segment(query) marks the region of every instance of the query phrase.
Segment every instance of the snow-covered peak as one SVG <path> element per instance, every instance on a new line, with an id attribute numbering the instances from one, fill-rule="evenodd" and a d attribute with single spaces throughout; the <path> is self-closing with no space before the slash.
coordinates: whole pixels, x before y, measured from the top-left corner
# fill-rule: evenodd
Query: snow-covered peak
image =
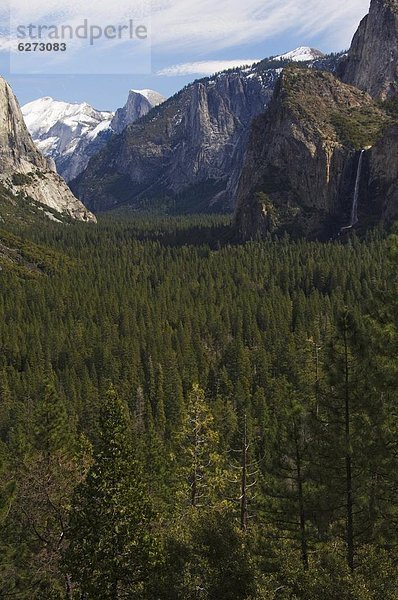
<path id="1" fill-rule="evenodd" d="M 25 122 L 33 138 L 37 139 L 48 133 L 55 124 L 62 123 L 72 129 L 80 128 L 86 133 L 94 129 L 101 123 L 105 121 L 109 124 L 113 116 L 111 112 L 96 110 L 86 103 L 69 103 L 55 100 L 50 97 L 43 97 L 24 105 L 22 111 Z"/>
<path id="2" fill-rule="evenodd" d="M 100 111 L 95 109 L 87 103 L 70 103 L 59 101 L 47 96 L 28 103 L 21 108 L 25 122 L 37 146 L 42 153 L 54 161 L 60 174 L 68 181 L 76 177 L 86 166 L 89 159 L 108 132 L 114 113 L 106 111 Z"/>
<path id="3" fill-rule="evenodd" d="M 322 58 L 325 56 L 322 52 L 316 49 L 308 47 L 300 47 L 291 51 L 279 56 L 275 57 L 275 60 L 289 60 L 297 62 L 302 62 L 309 61 Z"/>
<path id="4" fill-rule="evenodd" d="M 144 97 L 148 100 L 152 107 L 156 106 L 164 102 L 166 98 L 162 96 L 162 95 L 155 91 L 150 89 L 143 89 L 139 90 L 131 89 L 130 92 L 132 92 L 136 94 L 138 94 Z"/>

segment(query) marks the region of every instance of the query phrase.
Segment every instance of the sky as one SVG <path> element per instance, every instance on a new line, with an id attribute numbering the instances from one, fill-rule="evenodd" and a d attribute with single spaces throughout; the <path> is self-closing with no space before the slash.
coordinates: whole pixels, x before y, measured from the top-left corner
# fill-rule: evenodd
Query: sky
<path id="1" fill-rule="evenodd" d="M 0 73 L 9 81 L 22 105 L 43 95 L 70 102 L 87 102 L 100 110 L 114 110 L 125 103 L 129 89 L 150 88 L 168 97 L 195 79 L 235 65 L 252 63 L 267 57 L 281 54 L 300 46 L 314 47 L 326 53 L 347 49 L 360 20 L 368 12 L 369 0 L 232 0 L 85 0 L 0 0 Z M 66 43 L 66 51 L 34 51 L 17 50 L 19 43 Z M 93 39 L 81 39 L 92 28 Z M 82 28 L 77 40 L 78 27 Z"/>

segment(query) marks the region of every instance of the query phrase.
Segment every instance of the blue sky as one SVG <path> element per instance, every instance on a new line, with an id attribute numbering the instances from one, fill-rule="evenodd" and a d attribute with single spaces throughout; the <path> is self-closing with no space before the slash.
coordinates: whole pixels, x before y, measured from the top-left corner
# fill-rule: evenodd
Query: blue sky
<path id="1" fill-rule="evenodd" d="M 194 79 L 221 69 L 227 60 L 240 63 L 283 53 L 298 46 L 311 46 L 326 52 L 347 49 L 360 20 L 368 11 L 369 0 L 330 0 L 326 3 L 315 0 L 116 0 L 106 3 L 101 0 L 11 0 L 7 7 L 4 0 L 0 0 L 0 71 L 11 84 L 21 104 L 42 96 L 48 96 L 71 102 L 87 101 L 97 108 L 113 110 L 124 104 L 129 89 L 152 88 L 168 97 Z M 101 27 L 125 23 L 133 18 L 136 25 L 146 24 L 148 31 L 147 40 L 121 40 L 117 42 L 101 39 L 90 48 L 85 41 L 74 44 L 62 57 L 53 53 L 31 56 L 39 66 L 37 75 L 30 74 L 35 67 L 29 63 L 28 56 L 14 51 L 18 40 L 14 36 L 17 25 L 26 25 L 33 22 L 58 25 L 66 23 L 79 24 L 84 19 Z"/>

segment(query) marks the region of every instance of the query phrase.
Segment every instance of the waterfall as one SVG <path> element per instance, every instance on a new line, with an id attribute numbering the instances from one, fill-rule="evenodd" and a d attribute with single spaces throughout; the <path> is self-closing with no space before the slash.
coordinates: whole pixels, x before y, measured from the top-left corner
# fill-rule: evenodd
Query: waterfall
<path id="1" fill-rule="evenodd" d="M 360 188 L 362 167 L 364 150 L 361 151 L 358 163 L 357 174 L 356 179 L 354 196 L 351 215 L 351 219 L 350 226 L 353 227 L 358 221 L 358 201 Z"/>
<path id="2" fill-rule="evenodd" d="M 363 149 L 360 154 L 358 163 L 353 201 L 352 205 L 351 214 L 350 224 L 347 226 L 341 228 L 341 231 L 347 230 L 353 228 L 358 221 L 358 204 L 360 188 L 362 168 L 363 161 L 363 157 L 365 150 Z"/>

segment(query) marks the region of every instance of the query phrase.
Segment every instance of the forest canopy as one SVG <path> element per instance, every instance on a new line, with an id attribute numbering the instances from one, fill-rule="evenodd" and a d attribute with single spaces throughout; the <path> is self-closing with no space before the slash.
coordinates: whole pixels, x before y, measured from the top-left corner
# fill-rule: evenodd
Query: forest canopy
<path id="1" fill-rule="evenodd" d="M 77 225 L 18 228 L 0 234 L 0 597 L 35 600 L 95 599 L 206 600 L 332 599 L 379 600 L 397 599 L 397 376 L 397 283 L 398 237 L 373 234 L 361 241 L 355 237 L 325 244 L 283 238 L 237 245 L 227 242 L 227 217 L 100 219 L 98 226 Z"/>

